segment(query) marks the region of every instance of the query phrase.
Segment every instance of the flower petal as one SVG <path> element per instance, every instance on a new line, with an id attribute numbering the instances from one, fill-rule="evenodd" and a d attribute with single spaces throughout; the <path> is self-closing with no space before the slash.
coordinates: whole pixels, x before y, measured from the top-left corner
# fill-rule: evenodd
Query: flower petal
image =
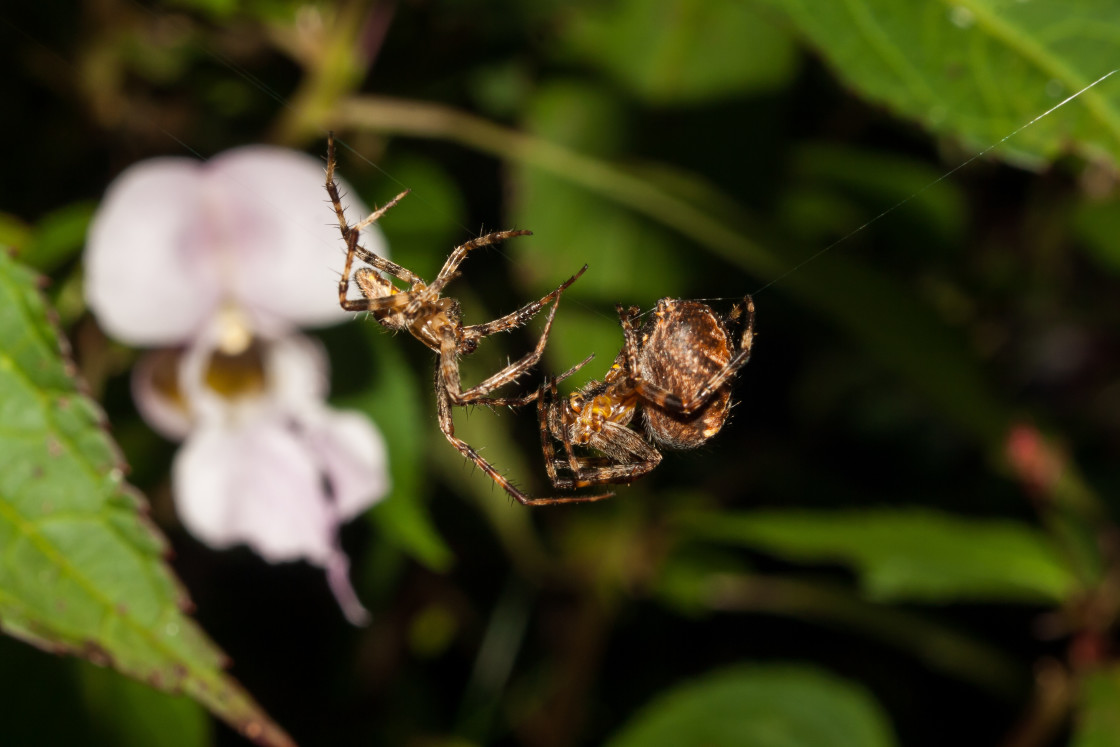
<path id="1" fill-rule="evenodd" d="M 362 626 L 370 623 L 370 615 L 366 609 L 361 603 L 349 579 L 349 558 L 337 547 L 326 563 L 326 569 L 328 584 L 345 616 L 350 623 L 356 626 Z"/>
<path id="2" fill-rule="evenodd" d="M 85 289 L 88 302 L 106 333 L 129 344 L 150 346 L 173 345 L 189 339 L 211 314 L 218 301 L 220 287 L 213 275 L 217 268 L 206 262 L 201 250 L 207 241 L 206 232 L 195 222 L 202 164 L 183 158 L 160 158 L 141 163 L 126 170 L 110 187 L 90 227 L 85 257 Z"/>
<path id="3" fill-rule="evenodd" d="M 270 395 L 287 408 L 299 409 L 309 403 L 320 409 L 329 389 L 329 362 L 325 350 L 319 341 L 300 334 L 291 334 L 272 341 L 267 348 L 266 366 Z"/>
<path id="4" fill-rule="evenodd" d="M 388 492 L 390 484 L 385 443 L 381 434 L 367 417 L 358 413 L 333 410 L 325 407 L 307 420 L 306 433 L 308 441 L 321 463 L 337 510 L 342 521 L 353 518 L 383 498 Z"/>
<path id="5" fill-rule="evenodd" d="M 323 165 L 319 160 L 302 153 L 268 146 L 252 146 L 232 150 L 213 159 L 209 164 L 206 183 L 208 209 L 214 220 L 224 226 L 230 248 L 234 249 L 237 263 L 232 279 L 235 299 L 250 312 L 261 329 L 271 333 L 284 326 L 314 326 L 337 323 L 347 317 L 338 304 L 336 286 L 346 248 L 325 191 Z M 386 254 L 386 245 L 378 229 L 363 233 L 363 246 L 379 254 Z M 346 214 L 353 224 L 366 216 L 366 207 L 350 196 Z M 344 192 L 349 191 L 347 185 L 339 183 Z"/>
<path id="6" fill-rule="evenodd" d="M 222 422 L 206 424 L 193 433 L 175 459 L 172 473 L 178 513 L 187 529 L 211 547 L 224 548 L 245 542 L 270 563 L 304 558 L 322 567 L 331 556 L 338 524 L 337 514 L 322 491 L 320 471 L 313 454 L 280 417 L 263 417 L 233 425 Z"/>

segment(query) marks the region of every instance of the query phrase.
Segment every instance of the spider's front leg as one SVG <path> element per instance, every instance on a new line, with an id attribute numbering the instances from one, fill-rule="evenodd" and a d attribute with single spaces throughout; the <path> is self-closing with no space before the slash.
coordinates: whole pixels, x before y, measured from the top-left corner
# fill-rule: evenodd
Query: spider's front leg
<path id="1" fill-rule="evenodd" d="M 454 405 L 460 405 L 476 403 L 492 391 L 514 381 L 539 361 L 545 348 L 558 305 L 554 304 L 550 310 L 545 327 L 536 347 L 521 359 L 510 364 L 470 389 L 462 390 L 458 362 L 459 342 L 450 324 L 442 329 L 440 353 L 440 368 L 442 383 Z"/>
<path id="2" fill-rule="evenodd" d="M 462 332 L 464 339 L 478 340 L 495 333 L 507 331 L 522 326 L 548 303 L 560 297 L 564 291 L 583 275 L 588 268 L 586 263 L 579 271 L 540 299 L 524 306 L 509 314 L 487 323 L 463 327 Z"/>

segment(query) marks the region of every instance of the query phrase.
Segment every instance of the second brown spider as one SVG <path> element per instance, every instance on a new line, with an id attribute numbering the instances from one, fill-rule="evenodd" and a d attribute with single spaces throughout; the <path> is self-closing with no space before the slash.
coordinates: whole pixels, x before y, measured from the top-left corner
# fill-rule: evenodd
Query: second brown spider
<path id="1" fill-rule="evenodd" d="M 561 294 L 584 273 L 587 266 L 542 298 L 498 319 L 479 325 L 462 325 L 459 301 L 440 295 L 447 284 L 460 275 L 458 267 L 472 250 L 516 236 L 530 235 L 531 231 L 517 230 L 493 232 L 462 244 L 453 250 L 434 280 L 430 284 L 411 271 L 362 247 L 358 242 L 361 230 L 375 222 L 408 193 L 403 193 L 353 226 L 348 224 L 334 177 L 336 165 L 333 132 L 328 138 L 326 185 L 348 251 L 338 289 L 341 308 L 350 311 L 368 311 L 382 326 L 394 331 L 406 331 L 438 354 L 435 381 L 439 427 L 447 439 L 462 455 L 471 460 L 517 501 L 529 505 L 597 500 L 611 495 L 535 498 L 528 496 L 513 485 L 472 447 L 456 436 L 452 416 L 452 406 L 479 405 L 515 407 L 529 403 L 538 396 L 536 391 L 522 397 L 490 397 L 493 391 L 513 382 L 537 363 L 543 353 Z M 534 350 L 472 387 L 463 390 L 458 362 L 460 357 L 473 353 L 483 338 L 522 326 L 549 302 L 553 302 L 542 334 Z M 347 298 L 351 279 L 359 287 L 362 298 Z M 369 265 L 350 272 L 356 257 Z M 387 276 L 395 277 L 409 285 L 404 289 L 397 287 Z M 582 363 L 563 375 L 571 375 Z"/>
<path id="2" fill-rule="evenodd" d="M 749 296 L 744 299 L 745 320 L 738 347 L 732 344 L 728 322 L 734 322 L 743 312 L 736 306 L 726 320 L 719 318 L 711 308 L 701 302 L 661 299 L 647 324 L 639 332 L 633 322 L 640 309 L 617 307 L 625 344 L 602 382 L 594 381 L 563 399 L 556 398 L 556 380 L 546 380 L 537 403 L 543 451 L 550 482 L 559 489 L 576 489 L 612 483 L 628 483 L 652 471 L 663 458 L 657 446 L 679 450 L 697 448 L 721 430 L 731 409 L 730 381 L 750 359 L 754 336 L 754 303 Z M 649 442 L 629 425 L 640 407 Z M 590 448 L 598 455 L 578 454 L 575 447 Z M 557 455 L 552 441 L 561 441 L 565 453 Z"/>

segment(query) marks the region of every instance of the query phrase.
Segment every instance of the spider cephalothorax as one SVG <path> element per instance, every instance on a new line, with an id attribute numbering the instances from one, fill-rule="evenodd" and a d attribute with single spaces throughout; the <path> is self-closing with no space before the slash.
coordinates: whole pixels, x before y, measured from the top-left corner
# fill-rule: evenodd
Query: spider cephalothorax
<path id="1" fill-rule="evenodd" d="M 348 251 L 338 289 L 340 307 L 349 311 L 367 311 L 384 327 L 397 331 L 406 331 L 438 354 L 435 381 L 439 425 L 446 438 L 461 454 L 470 459 L 519 502 L 528 504 L 570 502 L 570 498 L 530 498 L 515 487 L 469 445 L 455 436 L 451 406 L 481 405 L 517 407 L 532 401 L 538 396 L 537 390 L 519 397 L 491 397 L 493 391 L 516 380 L 538 362 L 544 350 L 561 294 L 587 269 L 586 265 L 577 273 L 544 297 L 496 320 L 476 325 L 462 325 L 459 301 L 441 296 L 443 289 L 459 275 L 458 267 L 472 250 L 506 239 L 532 233 L 520 230 L 494 232 L 464 243 L 453 250 L 433 282 L 428 283 L 411 271 L 362 247 L 359 243 L 361 230 L 375 222 L 408 193 L 403 193 L 353 226 L 347 221 L 334 175 L 336 162 L 333 134 L 328 139 L 326 186 Z M 522 326 L 549 302 L 553 302 L 544 329 L 534 350 L 469 389 L 462 388 L 458 359 L 475 351 L 480 340 L 490 335 Z M 351 280 L 359 287 L 362 298 L 347 298 Z M 356 257 L 368 265 L 350 272 Z M 395 285 L 389 276 L 408 284 L 405 289 Z"/>
<path id="2" fill-rule="evenodd" d="M 719 318 L 710 307 L 700 302 L 662 299 L 645 326 L 636 331 L 633 321 L 639 309 L 617 307 L 626 342 L 602 382 L 594 381 L 563 399 L 556 398 L 555 380 L 546 380 L 537 403 L 546 469 L 554 486 L 565 490 L 612 483 L 628 483 L 654 469 L 662 459 L 659 450 L 629 426 L 640 406 L 646 435 L 661 448 L 680 449 L 697 448 L 721 430 L 731 409 L 730 382 L 750 358 L 753 343 L 754 303 L 749 296 L 744 300 L 745 320 L 739 346 L 733 346 L 727 323 L 736 321 L 743 312 L 736 306 L 726 320 Z M 587 456 L 576 454 L 575 446 L 592 448 L 599 455 Z M 552 439 L 562 441 L 565 453 L 557 456 Z"/>

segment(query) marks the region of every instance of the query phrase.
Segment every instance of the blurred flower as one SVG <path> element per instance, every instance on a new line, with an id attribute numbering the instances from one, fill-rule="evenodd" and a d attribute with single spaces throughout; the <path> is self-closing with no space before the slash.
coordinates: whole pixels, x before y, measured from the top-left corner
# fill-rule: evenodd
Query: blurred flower
<path id="1" fill-rule="evenodd" d="M 130 168 L 112 184 L 91 226 L 86 255 L 86 296 L 105 332 L 128 344 L 163 347 L 144 356 L 133 370 L 133 394 L 141 414 L 160 434 L 186 442 L 175 458 L 172 479 L 177 511 L 187 529 L 215 549 L 246 543 L 270 563 L 304 559 L 325 568 L 332 590 L 348 618 L 357 624 L 368 617 L 348 581 L 348 559 L 339 545 L 338 527 L 386 494 L 388 482 L 384 442 L 367 418 L 327 407 L 328 361 L 316 342 L 296 332 L 297 327 L 335 323 L 346 318 L 337 302 L 333 264 L 342 241 L 324 204 L 323 169 L 313 158 L 282 149 L 257 146 L 237 149 L 202 163 L 188 159 L 153 159 Z M 384 241 L 375 229 L 362 240 L 366 247 L 385 255 Z"/>
<path id="2" fill-rule="evenodd" d="M 1058 449 L 1049 443 L 1040 431 L 1031 424 L 1019 423 L 1012 426 L 1007 436 L 1005 444 L 1005 454 L 1015 476 L 1033 493 L 1046 498 L 1051 494 L 1061 478 L 1065 468 L 1065 460 Z"/>

